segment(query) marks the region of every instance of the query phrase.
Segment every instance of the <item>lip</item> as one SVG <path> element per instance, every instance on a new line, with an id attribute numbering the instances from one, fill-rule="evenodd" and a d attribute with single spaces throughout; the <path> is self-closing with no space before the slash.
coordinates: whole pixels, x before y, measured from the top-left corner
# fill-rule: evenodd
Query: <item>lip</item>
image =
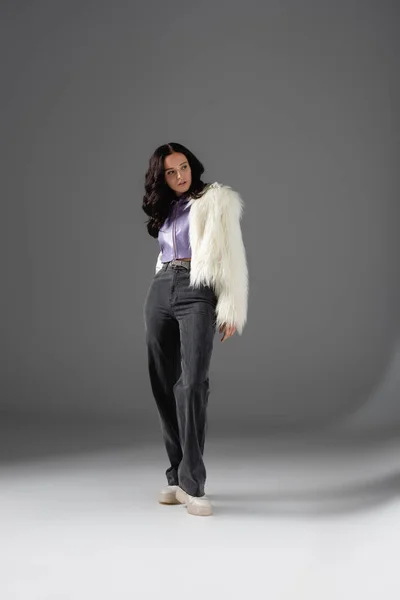
<path id="1" fill-rule="evenodd" d="M 181 186 L 184 185 L 188 182 L 184 181 L 186 182 L 182 182 L 177 185 Z"/>

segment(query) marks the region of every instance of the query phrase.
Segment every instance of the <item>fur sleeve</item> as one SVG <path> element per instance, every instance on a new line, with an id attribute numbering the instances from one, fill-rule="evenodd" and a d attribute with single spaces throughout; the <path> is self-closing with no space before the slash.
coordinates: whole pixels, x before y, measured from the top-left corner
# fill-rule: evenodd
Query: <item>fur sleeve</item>
<path id="1" fill-rule="evenodd" d="M 220 257 L 222 269 L 218 287 L 218 301 L 216 309 L 217 321 L 217 328 L 224 323 L 235 325 L 240 336 L 247 320 L 248 296 L 249 285 L 246 253 L 241 230 L 241 221 L 244 205 L 243 201 L 239 194 L 227 186 L 224 186 L 225 201 L 221 203 L 221 210 L 219 216 L 223 242 L 220 248 L 221 255 Z"/>

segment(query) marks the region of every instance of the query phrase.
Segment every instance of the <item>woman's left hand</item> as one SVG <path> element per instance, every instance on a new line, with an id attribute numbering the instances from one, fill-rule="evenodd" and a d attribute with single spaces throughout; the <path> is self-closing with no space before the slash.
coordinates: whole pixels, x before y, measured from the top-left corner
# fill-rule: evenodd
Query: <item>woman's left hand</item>
<path id="1" fill-rule="evenodd" d="M 236 327 L 233 325 L 222 324 L 219 329 L 219 333 L 224 333 L 223 338 L 222 336 L 221 342 L 223 342 L 230 337 L 233 336 L 236 331 Z"/>

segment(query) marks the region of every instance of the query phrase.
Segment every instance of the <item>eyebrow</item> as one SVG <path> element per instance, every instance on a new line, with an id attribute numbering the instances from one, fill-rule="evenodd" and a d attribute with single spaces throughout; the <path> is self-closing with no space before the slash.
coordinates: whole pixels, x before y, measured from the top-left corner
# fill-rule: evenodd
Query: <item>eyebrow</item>
<path id="1" fill-rule="evenodd" d="M 164 169 L 164 171 L 171 170 L 175 168 L 173 167 L 169 167 L 171 168 Z M 184 161 L 178 166 L 181 166 L 189 161 Z"/>

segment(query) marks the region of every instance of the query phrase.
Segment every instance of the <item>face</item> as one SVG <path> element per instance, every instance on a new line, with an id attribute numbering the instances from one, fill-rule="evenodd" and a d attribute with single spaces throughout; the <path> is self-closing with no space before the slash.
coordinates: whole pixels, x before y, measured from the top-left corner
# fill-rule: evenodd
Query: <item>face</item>
<path id="1" fill-rule="evenodd" d="M 192 179 L 190 166 L 185 155 L 181 153 L 174 153 L 167 156 L 164 160 L 164 168 L 166 184 L 179 196 L 188 191 L 192 183 Z"/>

